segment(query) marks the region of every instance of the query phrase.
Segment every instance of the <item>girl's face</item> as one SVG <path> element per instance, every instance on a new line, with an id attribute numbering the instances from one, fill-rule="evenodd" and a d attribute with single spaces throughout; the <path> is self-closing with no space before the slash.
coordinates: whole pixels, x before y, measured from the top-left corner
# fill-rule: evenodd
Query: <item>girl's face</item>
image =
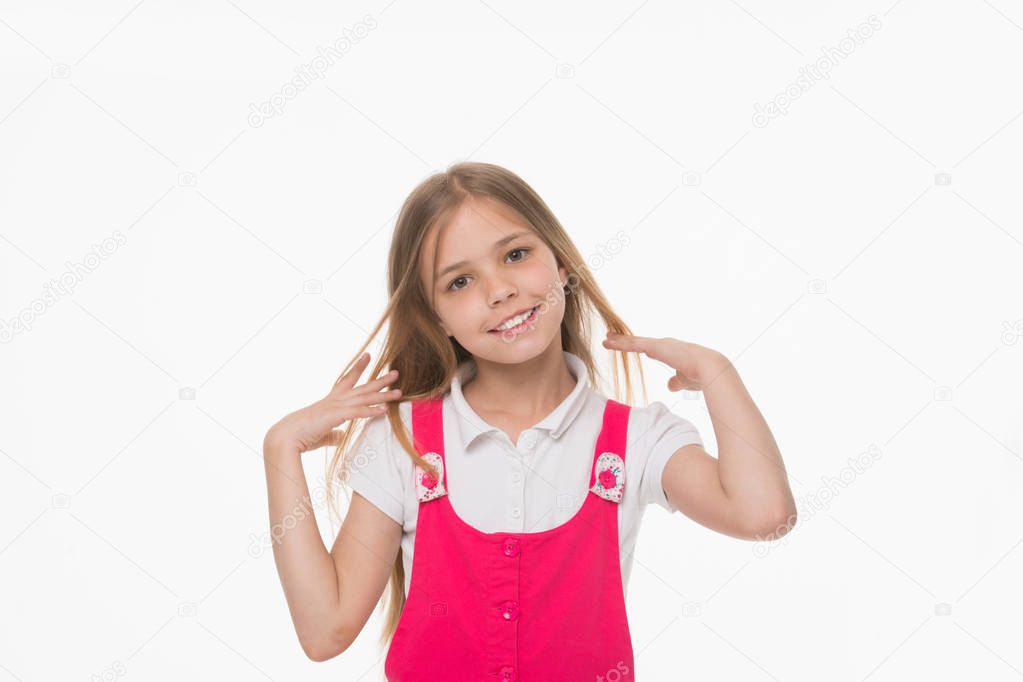
<path id="1" fill-rule="evenodd" d="M 568 271 L 558 265 L 553 252 L 516 212 L 498 201 L 482 197 L 470 197 L 456 210 L 436 245 L 437 225 L 426 236 L 419 266 L 421 281 L 432 299 L 445 333 L 453 337 L 474 356 L 501 363 L 523 362 L 537 356 L 557 338 L 560 346 L 560 328 L 564 313 L 564 286 Z M 492 331 L 508 318 L 535 308 L 527 320 L 514 329 Z"/>

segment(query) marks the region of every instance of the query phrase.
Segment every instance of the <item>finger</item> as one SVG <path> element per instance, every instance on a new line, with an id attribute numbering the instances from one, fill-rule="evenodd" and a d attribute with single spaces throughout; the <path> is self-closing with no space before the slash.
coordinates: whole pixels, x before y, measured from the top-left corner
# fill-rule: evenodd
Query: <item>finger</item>
<path id="1" fill-rule="evenodd" d="M 357 381 L 368 364 L 370 357 L 370 353 L 366 352 L 357 360 L 350 370 L 343 375 L 335 382 L 334 387 L 340 387 L 346 391 L 351 389 Z"/>
<path id="2" fill-rule="evenodd" d="M 626 351 L 640 352 L 646 349 L 648 340 L 638 337 L 619 335 L 614 336 L 610 336 L 603 341 L 604 346 L 611 349 Z"/>
<path id="3" fill-rule="evenodd" d="M 352 393 L 348 394 L 343 405 L 353 405 L 360 406 L 373 405 L 382 402 L 391 401 L 400 398 L 402 393 L 401 389 L 391 389 L 386 391 L 378 392 Z"/>
<path id="4" fill-rule="evenodd" d="M 398 378 L 398 370 L 391 370 L 391 371 L 375 380 L 366 383 L 356 387 L 353 391 L 353 393 L 361 393 L 379 390 L 379 389 L 383 388 L 394 381 Z"/>
<path id="5" fill-rule="evenodd" d="M 355 362 L 350 369 L 346 372 L 335 382 L 335 386 L 345 386 L 349 389 L 356 381 L 369 362 L 369 352 L 362 354 Z"/>
<path id="6" fill-rule="evenodd" d="M 653 340 L 649 337 L 643 337 L 638 335 L 622 333 L 608 330 L 607 333 L 608 338 L 628 339 L 639 340 Z"/>
<path id="7" fill-rule="evenodd" d="M 622 342 L 642 340 L 646 338 L 630 334 L 619 333 L 619 332 L 608 331 L 606 337 L 609 340 Z"/>
<path id="8" fill-rule="evenodd" d="M 673 391 L 684 390 L 689 390 L 698 391 L 702 390 L 698 382 L 677 373 L 670 377 L 668 383 L 669 389 Z"/>
<path id="9" fill-rule="evenodd" d="M 385 414 L 387 410 L 387 404 L 377 404 L 379 405 L 357 406 L 350 406 L 346 408 L 344 418 L 349 419 L 360 417 L 376 417 Z"/>

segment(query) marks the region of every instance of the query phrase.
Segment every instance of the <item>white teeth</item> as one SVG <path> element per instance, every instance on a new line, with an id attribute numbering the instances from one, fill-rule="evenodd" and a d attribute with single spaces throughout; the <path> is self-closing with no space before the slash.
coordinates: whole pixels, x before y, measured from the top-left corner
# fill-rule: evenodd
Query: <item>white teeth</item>
<path id="1" fill-rule="evenodd" d="M 530 310 L 518 316 L 495 328 L 496 331 L 502 331 L 510 329 L 520 324 L 532 314 L 533 309 Z"/>

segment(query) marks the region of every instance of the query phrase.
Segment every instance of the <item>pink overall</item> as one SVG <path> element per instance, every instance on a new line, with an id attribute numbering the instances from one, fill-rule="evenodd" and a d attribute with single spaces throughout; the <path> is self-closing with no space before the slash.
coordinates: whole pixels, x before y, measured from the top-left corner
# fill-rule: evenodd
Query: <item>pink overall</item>
<path id="1" fill-rule="evenodd" d="M 439 480 L 417 466 L 418 517 L 409 592 L 383 668 L 389 682 L 436 681 L 600 682 L 617 680 L 634 681 L 633 653 L 625 606 L 618 533 L 618 508 L 624 489 L 624 465 L 629 406 L 612 400 L 606 402 L 591 469 L 589 494 L 578 512 L 569 521 L 546 531 L 528 533 L 479 531 L 458 516 L 449 501 L 445 471 L 441 398 L 412 403 L 412 430 L 417 452 L 438 469 Z"/>

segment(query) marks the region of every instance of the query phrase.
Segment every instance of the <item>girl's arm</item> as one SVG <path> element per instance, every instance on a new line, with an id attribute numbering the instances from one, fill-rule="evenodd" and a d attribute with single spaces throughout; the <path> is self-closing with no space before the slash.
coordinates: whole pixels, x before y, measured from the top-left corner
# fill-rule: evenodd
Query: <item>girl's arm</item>
<path id="1" fill-rule="evenodd" d="M 326 549 L 316 523 L 298 449 L 273 439 L 271 431 L 264 444 L 264 457 L 267 480 L 273 553 L 292 619 L 303 650 L 313 661 L 325 661 L 345 651 L 361 631 L 386 587 L 400 545 L 402 526 L 356 493 L 330 553 Z"/>
<path id="2" fill-rule="evenodd" d="M 604 347 L 643 353 L 667 364 L 677 371 L 668 381 L 668 390 L 677 391 L 685 388 L 703 391 L 717 439 L 718 455 L 717 460 L 696 443 L 682 447 L 669 458 L 662 475 L 662 486 L 670 503 L 695 521 L 712 529 L 738 538 L 763 540 L 779 538 L 796 523 L 796 508 L 781 455 L 769 428 L 731 362 L 723 354 L 705 347 L 671 338 L 656 339 L 610 333 Z"/>
<path id="3" fill-rule="evenodd" d="M 295 629 L 303 649 L 312 660 L 323 661 L 340 654 L 356 639 L 383 591 L 400 547 L 402 527 L 359 495 L 355 495 L 331 553 L 327 552 L 317 527 L 301 461 L 302 452 L 339 443 L 336 427 L 354 418 L 384 415 L 388 401 L 400 400 L 400 389 L 383 390 L 398 377 L 395 369 L 378 379 L 356 386 L 356 382 L 370 360 L 367 352 L 356 361 L 352 368 L 336 381 L 327 396 L 283 418 L 271 427 L 264 438 L 264 461 L 267 480 L 272 549 Z"/>
<path id="4" fill-rule="evenodd" d="M 715 458 L 697 444 L 687 445 L 675 452 L 666 464 L 662 476 L 662 486 L 671 504 L 698 523 L 729 536 L 750 540 L 774 540 L 789 531 L 796 521 L 796 511 L 782 459 L 769 428 L 731 363 L 722 356 L 712 364 L 712 378 L 703 390 L 717 440 L 719 457 Z"/>
<path id="5" fill-rule="evenodd" d="M 748 539 L 773 540 L 788 532 L 796 521 L 796 508 L 781 454 L 769 427 L 746 388 L 733 364 L 723 354 L 715 353 L 708 358 L 704 383 L 702 390 L 717 440 L 718 452 L 717 469 L 721 487 L 736 510 L 738 518 L 743 521 Z"/>

